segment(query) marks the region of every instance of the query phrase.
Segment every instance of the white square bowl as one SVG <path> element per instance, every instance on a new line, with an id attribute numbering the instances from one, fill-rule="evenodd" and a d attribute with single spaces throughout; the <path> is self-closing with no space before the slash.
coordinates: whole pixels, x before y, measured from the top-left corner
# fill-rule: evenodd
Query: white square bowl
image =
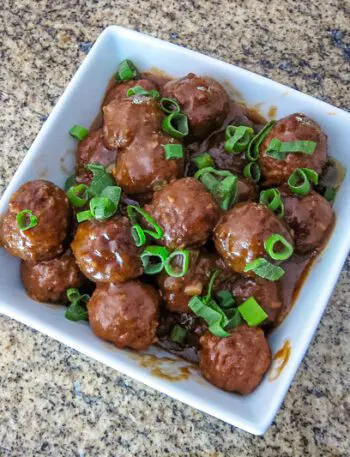
<path id="1" fill-rule="evenodd" d="M 203 380 L 198 372 L 194 371 L 188 379 L 172 382 L 153 376 L 151 368 L 141 367 L 140 360 L 132 351 L 121 351 L 95 337 L 86 323 L 72 323 L 64 318 L 64 307 L 50 306 L 32 301 L 26 295 L 19 279 L 19 261 L 0 250 L 0 312 L 24 323 L 174 398 L 254 434 L 263 434 L 271 423 L 290 385 L 324 311 L 350 247 L 350 177 L 347 173 L 334 205 L 337 218 L 335 228 L 325 250 L 314 265 L 290 313 L 284 321 L 268 338 L 274 354 L 289 339 L 292 349 L 290 359 L 279 377 L 273 383 L 266 377 L 258 388 L 247 397 L 221 391 Z M 65 170 L 73 170 L 76 142 L 67 134 L 72 124 L 91 125 L 99 109 L 108 83 L 119 61 L 129 57 L 143 72 L 156 66 L 175 78 L 190 72 L 212 76 L 225 85 L 230 84 L 241 94 L 248 105 L 260 103 L 267 109 L 272 104 L 277 107 L 279 118 L 299 110 L 317 121 L 328 135 L 330 155 L 342 162 L 346 168 L 350 167 L 350 142 L 349 138 L 350 114 L 313 98 L 245 70 L 200 54 L 121 27 L 111 26 L 104 31 L 75 75 L 44 125 L 0 201 L 0 216 L 5 213 L 10 196 L 20 185 L 29 180 L 38 178 L 44 171 L 48 179 L 62 186 L 67 176 Z M 161 362 L 163 369 L 173 371 L 187 364 L 179 360 L 171 363 L 166 361 Z M 154 346 L 149 352 L 163 358 L 169 354 Z"/>

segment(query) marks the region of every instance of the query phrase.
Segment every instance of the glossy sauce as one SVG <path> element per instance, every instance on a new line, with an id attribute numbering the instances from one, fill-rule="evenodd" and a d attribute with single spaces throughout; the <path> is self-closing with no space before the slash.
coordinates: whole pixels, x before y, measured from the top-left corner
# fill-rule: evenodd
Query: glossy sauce
<path id="1" fill-rule="evenodd" d="M 275 381 L 280 375 L 287 364 L 289 360 L 291 353 L 292 347 L 291 349 L 291 344 L 289 340 L 286 340 L 283 345 L 281 349 L 280 349 L 274 354 L 273 359 L 273 364 L 268 377 L 269 381 Z"/>
<path id="2" fill-rule="evenodd" d="M 173 382 L 187 380 L 191 374 L 191 370 L 196 370 L 196 367 L 188 364 L 184 365 L 178 360 L 173 359 L 168 357 L 157 357 L 153 355 L 133 353 L 129 354 L 131 359 L 138 361 L 138 365 L 143 368 L 148 368 L 153 376 Z"/>

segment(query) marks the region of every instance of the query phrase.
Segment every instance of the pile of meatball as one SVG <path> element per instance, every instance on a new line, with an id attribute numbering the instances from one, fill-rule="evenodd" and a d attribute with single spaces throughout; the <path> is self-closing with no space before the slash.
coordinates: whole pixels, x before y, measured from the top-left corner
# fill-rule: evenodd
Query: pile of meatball
<path id="1" fill-rule="evenodd" d="M 209 382 L 222 389 L 247 394 L 258 386 L 271 363 L 271 351 L 265 335 L 265 327 L 277 322 L 283 307 L 280 281 L 273 282 L 243 270 L 247 264 L 265 255 L 264 242 L 271 234 L 281 234 L 293 247 L 296 254 L 309 254 L 320 248 L 333 224 L 333 210 L 327 200 L 313 189 L 305 197 L 292 193 L 286 183 L 295 168 L 310 168 L 321 174 L 327 160 L 327 137 L 316 122 L 302 114 L 293 114 L 277 121 L 261 145 L 258 163 L 262 174 L 259 184 L 243 176 L 242 171 L 247 162 L 244 155 L 229 154 L 224 149 L 226 125 L 249 125 L 257 132 L 261 126 L 255 125 L 244 108 L 230 100 L 223 87 L 212 78 L 197 76 L 191 73 L 181 79 L 171 80 L 161 87 L 150 77 L 138 76 L 137 80 L 115 82 L 106 94 L 102 105 L 103 125 L 78 144 L 76 155 L 76 181 L 89 185 L 93 176 L 85 166 L 94 162 L 106 166 L 122 190 L 122 202 L 116 215 L 103 221 L 91 219 L 78 224 L 66 193 L 52 182 L 36 180 L 25 183 L 13 194 L 1 226 L 0 235 L 3 247 L 11 254 L 21 259 L 21 279 L 29 297 L 40 302 L 67 304 L 66 289 L 73 288 L 92 293 L 87 305 L 89 323 L 95 335 L 121 348 L 143 350 L 169 336 L 174 321 L 184 326 L 188 333 L 184 344 L 195 348 L 202 373 Z M 214 269 L 222 271 L 214 284 L 213 294 L 221 290 L 230 290 L 238 305 L 253 296 L 267 314 L 267 319 L 258 328 L 242 324 L 230 331 L 228 337 L 221 338 L 209 332 L 204 321 L 194 315 L 188 305 L 192 297 L 205 294 Z M 140 257 L 143 247 L 137 247 L 131 233 L 132 224 L 124 212 L 123 201 L 140 205 L 162 228 L 164 236 L 154 242 L 170 250 L 187 249 L 191 252 L 188 272 L 183 277 L 171 277 L 164 271 L 155 276 L 146 276 Z M 192 155 L 202 147 L 213 157 L 216 169 L 232 170 L 238 178 L 236 200 L 226 212 L 222 210 L 215 199 L 201 182 L 193 176 Z M 127 97 L 127 91 L 136 85 L 148 90 L 159 90 L 162 96 L 176 100 L 189 122 L 189 135 L 179 141 L 162 130 L 163 113 L 157 98 L 142 95 Z M 315 141 L 317 145 L 313 154 L 288 154 L 282 161 L 265 154 L 272 137 L 282 141 L 305 140 Z M 276 186 L 284 199 L 285 217 L 280 218 L 266 206 L 259 203 L 259 191 Z M 37 226 L 24 231 L 17 228 L 16 215 L 24 209 L 31 210 L 38 218 Z M 163 144 L 184 144 L 184 158 L 166 159 Z"/>

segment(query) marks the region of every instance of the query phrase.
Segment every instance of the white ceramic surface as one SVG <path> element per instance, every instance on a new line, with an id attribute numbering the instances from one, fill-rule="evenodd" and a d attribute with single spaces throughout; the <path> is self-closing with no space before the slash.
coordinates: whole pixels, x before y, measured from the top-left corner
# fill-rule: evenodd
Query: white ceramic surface
<path id="1" fill-rule="evenodd" d="M 86 323 L 71 323 L 64 318 L 64 308 L 37 303 L 27 297 L 19 280 L 19 261 L 0 250 L 0 312 L 24 323 L 164 393 L 236 426 L 255 434 L 263 434 L 271 423 L 290 385 L 324 311 L 350 247 L 350 176 L 347 172 L 334 206 L 337 217 L 336 226 L 326 248 L 315 264 L 291 312 L 284 321 L 268 338 L 274 354 L 288 339 L 292 347 L 290 360 L 278 378 L 272 382 L 266 377 L 259 387 L 250 395 L 245 397 L 220 391 L 209 384 L 194 370 L 189 379 L 180 381 L 168 381 L 152 375 L 151 368 L 140 367 L 140 358 L 130 351 L 121 351 L 95 337 Z M 76 123 L 89 126 L 96 116 L 108 83 L 120 59 L 129 58 L 143 71 L 158 67 L 174 77 L 182 76 L 190 71 L 202 75 L 210 75 L 225 85 L 228 90 L 238 91 L 249 105 L 260 103 L 264 115 L 272 104 L 277 107 L 278 117 L 300 111 L 315 119 L 329 136 L 329 153 L 350 169 L 350 142 L 349 138 L 350 114 L 303 94 L 245 70 L 197 53 L 121 27 L 113 26 L 104 31 L 75 75 L 41 130 L 0 201 L 0 215 L 5 213 L 10 196 L 23 182 L 43 176 L 62 186 L 67 176 L 67 170 L 73 170 L 76 143 L 68 134 L 70 127 Z M 161 362 L 162 369 L 175 374 L 179 367 L 186 366 L 185 362 L 178 360 L 173 363 Z M 148 352 L 161 357 L 169 355 L 155 347 Z"/>

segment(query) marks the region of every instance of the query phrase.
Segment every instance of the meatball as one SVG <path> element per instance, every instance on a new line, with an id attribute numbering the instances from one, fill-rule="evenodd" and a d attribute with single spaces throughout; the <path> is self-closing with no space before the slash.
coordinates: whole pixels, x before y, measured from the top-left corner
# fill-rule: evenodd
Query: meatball
<path id="1" fill-rule="evenodd" d="M 112 100 L 116 100 L 120 101 L 122 99 L 127 97 L 127 91 L 131 88 L 138 86 L 142 87 L 146 90 L 159 90 L 158 86 L 153 82 L 147 79 L 141 79 L 139 80 L 132 80 L 114 84 L 108 91 L 103 101 L 103 106 L 108 105 Z"/>
<path id="2" fill-rule="evenodd" d="M 193 178 L 188 177 L 177 180 L 154 194 L 151 204 L 145 206 L 145 208 L 162 228 L 164 231 L 164 235 L 160 243 L 171 249 L 187 247 L 198 247 L 204 244 L 210 235 L 218 220 L 220 214 L 219 209 L 215 201 L 211 195 L 199 181 Z"/>
<path id="3" fill-rule="evenodd" d="M 0 238 L 5 249 L 11 254 L 25 260 L 39 261 L 51 259 L 61 254 L 64 250 L 64 243 L 67 236 L 71 214 L 69 202 L 64 191 L 54 184 L 48 181 L 42 180 L 35 180 L 28 182 L 20 187 L 11 197 L 8 207 L 8 211 L 5 216 L 0 231 Z M 17 224 L 16 219 L 17 214 L 23 210 L 30 210 L 37 218 L 37 225 L 27 230 L 20 230 Z"/>
<path id="4" fill-rule="evenodd" d="M 210 279 L 212 272 L 216 266 L 216 257 L 206 253 L 201 253 L 198 251 L 191 251 L 190 258 L 189 268 L 185 276 L 176 278 L 168 275 L 163 271 L 157 278 L 157 281 L 167 308 L 172 312 L 187 313 L 191 312 L 187 305 L 193 296 L 201 295 L 204 291 Z"/>
<path id="5" fill-rule="evenodd" d="M 123 148 L 129 145 L 133 141 L 136 136 L 140 135 L 144 138 L 157 131 L 160 130 L 163 117 L 163 113 L 160 108 L 159 104 L 155 98 L 146 96 L 135 96 L 122 99 L 122 100 L 115 99 L 103 108 L 104 120 L 103 132 L 104 136 L 104 142 L 107 148 L 112 149 L 119 148 Z"/>
<path id="6" fill-rule="evenodd" d="M 89 322 L 94 333 L 99 337 L 114 344 L 119 348 L 123 348 L 128 347 L 137 350 L 144 350 L 154 342 L 158 325 L 158 319 L 160 303 L 160 298 L 158 292 L 153 287 L 138 280 L 135 280 L 120 284 L 99 284 L 88 303 L 88 308 Z"/>
<path id="7" fill-rule="evenodd" d="M 163 87 L 163 97 L 175 98 L 179 103 L 183 112 L 188 116 L 190 131 L 190 137 L 198 139 L 202 139 L 209 135 L 211 132 L 221 126 L 227 116 L 229 108 L 229 99 L 224 89 L 218 82 L 211 78 L 207 77 L 199 77 L 192 73 L 180 79 L 170 81 Z"/>
<path id="8" fill-rule="evenodd" d="M 276 283 L 257 277 L 255 278 L 241 278 L 235 281 L 231 290 L 232 293 L 236 299 L 236 303 L 239 305 L 251 297 L 254 297 L 255 299 L 268 315 L 268 322 L 276 322 L 283 305 L 278 286 Z"/>
<path id="9" fill-rule="evenodd" d="M 309 168 L 314 170 L 320 174 L 327 160 L 327 136 L 316 122 L 302 114 L 298 113 L 288 116 L 278 121 L 263 142 L 260 151 L 259 164 L 263 178 L 264 184 L 268 186 L 281 184 L 287 181 L 289 177 L 296 168 Z M 283 142 L 301 140 L 306 140 L 313 141 L 317 143 L 316 149 L 312 155 L 300 153 L 291 153 L 287 154 L 284 160 L 278 160 L 265 154 L 268 146 L 274 137 Z"/>
<path id="10" fill-rule="evenodd" d="M 173 180 L 179 177 L 183 176 L 184 162 L 184 158 L 167 160 L 165 157 L 164 144 L 178 144 L 179 141 L 160 132 L 145 135 L 140 132 L 131 145 L 121 151 L 117 160 L 114 172 L 114 176 L 118 184 L 126 193 L 131 195 L 146 194 L 160 189 Z"/>
<path id="11" fill-rule="evenodd" d="M 77 181 L 89 184 L 92 178 L 92 173 L 85 168 L 86 164 L 93 163 L 101 164 L 107 167 L 115 162 L 117 152 L 116 149 L 110 149 L 106 148 L 103 142 L 103 129 L 101 128 L 90 133 L 84 140 L 79 143 L 76 154 L 76 169 Z"/>
<path id="12" fill-rule="evenodd" d="M 230 268 L 239 273 L 243 273 L 245 266 L 257 258 L 265 256 L 264 242 L 273 234 L 281 234 L 289 243 L 293 244 L 293 240 L 288 230 L 282 221 L 269 209 L 263 205 L 251 202 L 245 202 L 236 205 L 224 214 L 214 231 L 214 237 L 215 247 Z M 249 271 L 248 275 L 253 274 Z"/>
<path id="13" fill-rule="evenodd" d="M 238 203 L 246 201 L 257 201 L 259 195 L 257 185 L 250 179 L 246 178 L 238 177 L 237 184 L 237 190 L 236 194 L 235 203 Z"/>
<path id="14" fill-rule="evenodd" d="M 136 247 L 131 234 L 131 225 L 128 219 L 122 216 L 117 216 L 102 222 L 100 222 L 94 219 L 80 223 L 71 246 L 78 265 L 84 275 L 93 281 L 105 283 L 110 282 L 121 282 L 129 280 L 141 275 L 143 270 L 140 258 L 140 250 Z"/>
<path id="15" fill-rule="evenodd" d="M 313 190 L 305 196 L 300 196 L 292 193 L 286 185 L 279 188 L 284 202 L 285 210 L 284 220 L 294 231 L 296 250 L 302 254 L 306 253 L 321 246 L 323 242 L 327 237 L 334 223 L 334 213 L 332 208 L 328 201 L 322 196 Z"/>
<path id="16" fill-rule="evenodd" d="M 32 299 L 40 302 L 59 303 L 67 303 L 66 291 L 70 288 L 78 288 L 82 286 L 86 280 L 76 264 L 74 256 L 70 252 L 66 252 L 62 255 L 50 260 L 38 262 L 30 261 L 22 261 L 20 269 L 21 279 L 28 295 Z"/>
<path id="17" fill-rule="evenodd" d="M 234 391 L 243 394 L 247 394 L 251 392 L 258 386 L 261 381 L 263 376 L 270 367 L 272 358 L 270 348 L 262 330 L 259 328 L 248 327 L 243 325 L 234 329 L 231 333 L 229 337 L 221 338 L 215 336 L 208 332 L 201 337 L 200 368 L 204 377 L 211 383 L 218 387 L 227 391 Z"/>

